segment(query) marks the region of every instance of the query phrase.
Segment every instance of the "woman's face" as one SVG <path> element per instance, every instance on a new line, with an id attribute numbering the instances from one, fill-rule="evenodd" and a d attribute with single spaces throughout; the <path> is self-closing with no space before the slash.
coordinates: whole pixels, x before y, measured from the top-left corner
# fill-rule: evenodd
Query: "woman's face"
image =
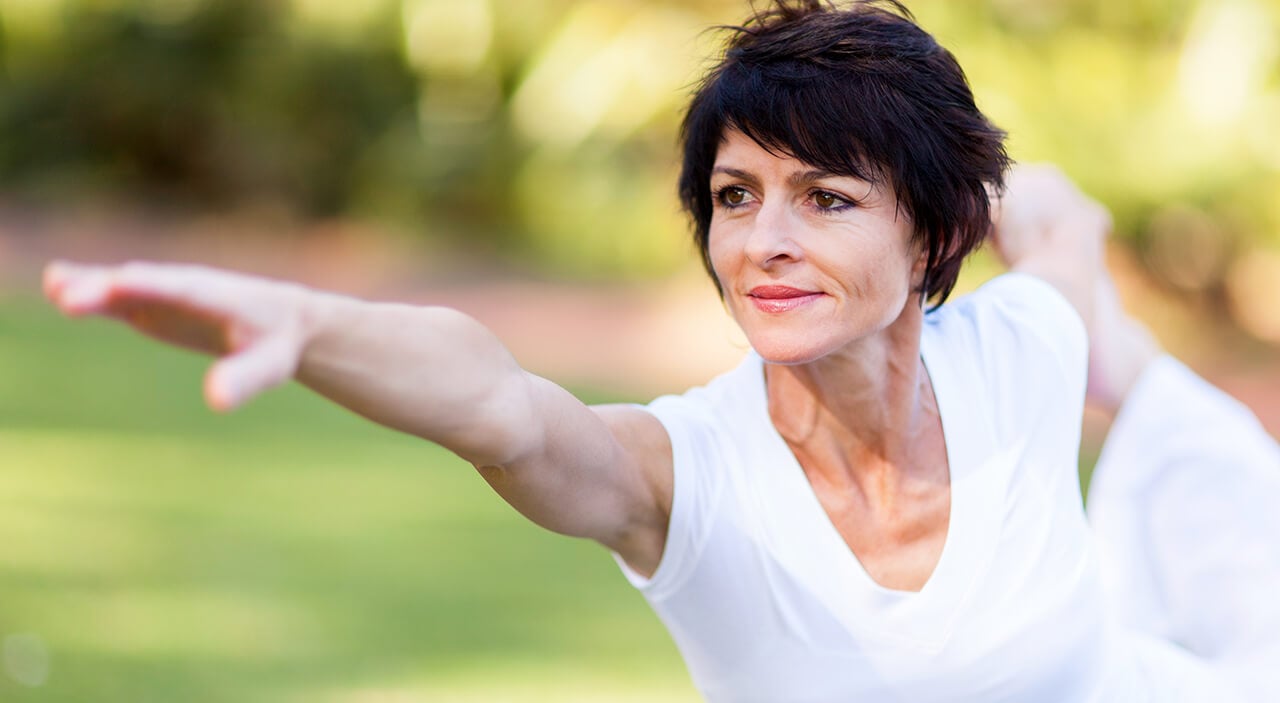
<path id="1" fill-rule="evenodd" d="M 910 306 L 919 307 L 918 288 L 924 267 L 924 257 L 912 240 L 912 223 L 898 208 L 893 190 L 851 177 L 829 174 L 791 157 L 774 155 L 737 130 L 728 132 L 719 149 L 710 182 L 714 207 L 709 236 L 709 256 L 730 310 L 754 349 L 767 361 L 786 365 L 814 361 L 888 328 Z"/>

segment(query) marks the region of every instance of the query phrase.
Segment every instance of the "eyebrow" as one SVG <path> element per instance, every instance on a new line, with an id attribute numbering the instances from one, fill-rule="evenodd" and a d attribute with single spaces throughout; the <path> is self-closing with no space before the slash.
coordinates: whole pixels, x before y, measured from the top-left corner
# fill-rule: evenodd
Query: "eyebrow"
<path id="1" fill-rule="evenodd" d="M 797 186 L 815 182 L 822 179 L 837 176 L 832 172 L 820 169 L 812 169 L 791 174 L 787 179 L 788 185 Z M 711 175 L 723 174 L 755 184 L 758 180 L 752 173 L 731 167 L 717 166 L 712 169 Z"/>

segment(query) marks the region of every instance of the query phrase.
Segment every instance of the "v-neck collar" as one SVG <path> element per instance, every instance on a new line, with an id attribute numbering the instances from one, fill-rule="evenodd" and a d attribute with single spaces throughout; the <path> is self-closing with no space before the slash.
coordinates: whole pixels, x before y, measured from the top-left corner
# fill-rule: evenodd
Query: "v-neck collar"
<path id="1" fill-rule="evenodd" d="M 920 351 L 937 400 L 950 471 L 950 517 L 945 543 L 932 573 L 919 592 L 892 590 L 875 582 L 841 536 L 818 499 L 804 471 L 769 416 L 763 362 L 759 355 L 751 354 L 752 394 L 751 429 L 762 475 L 751 477 L 759 532 L 774 561 L 814 589 L 814 594 L 853 635 L 888 639 L 928 650 L 941 649 L 952 633 L 956 619 L 993 560 L 999 532 L 1004 489 L 992 490 L 991 480 L 1005 462 L 990 462 L 996 444 L 985 414 L 975 413 L 970 405 L 985 406 L 975 380 L 962 372 L 960 360 L 950 356 L 962 350 L 943 349 L 935 325 L 925 322 Z M 1007 476 L 996 485 L 1007 486 Z"/>

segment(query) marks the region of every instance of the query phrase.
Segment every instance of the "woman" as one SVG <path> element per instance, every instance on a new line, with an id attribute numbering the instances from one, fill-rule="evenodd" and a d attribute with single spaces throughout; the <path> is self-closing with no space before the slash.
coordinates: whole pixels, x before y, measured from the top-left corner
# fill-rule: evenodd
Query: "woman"
<path id="1" fill-rule="evenodd" d="M 981 115 L 955 60 L 903 14 L 868 3 L 838 9 L 813 1 L 778 4 L 736 31 L 724 58 L 702 83 L 685 118 L 681 193 L 706 265 L 754 350 L 739 368 L 700 388 L 646 406 L 586 406 L 559 387 L 522 370 L 488 330 L 455 310 L 366 303 L 297 286 L 201 268 L 139 263 L 110 268 L 53 264 L 46 273 L 46 291 L 66 313 L 115 316 L 160 339 L 220 356 L 204 383 L 209 404 L 226 411 L 290 377 L 372 420 L 441 444 L 472 463 L 503 498 L 542 527 L 603 543 L 669 627 L 703 695 L 717 701 L 1233 700 L 1276 693 L 1228 635 L 1235 612 L 1224 607 L 1207 626 L 1191 603 L 1161 603 L 1146 622 L 1129 607 L 1187 579 L 1149 549 L 1160 540 L 1143 534 L 1151 478 L 1181 459 L 1153 457 L 1142 417 L 1122 421 L 1122 465 L 1101 467 L 1109 523 L 1100 562 L 1081 505 L 1075 467 L 1087 354 L 1094 353 L 1089 389 L 1117 406 L 1152 373 L 1183 375 L 1118 309 L 1099 261 L 1107 214 L 1052 170 L 1017 171 L 1003 200 L 996 245 L 1015 271 L 944 307 L 961 262 L 992 228 L 987 191 L 1000 191 L 1007 164 L 1000 132 Z M 1211 398 L 1200 409 L 1257 447 L 1247 472 L 1269 491 L 1279 473 L 1270 439 L 1213 392 L 1182 378 L 1179 393 Z M 1225 586 L 1202 578 L 1193 596 Z M 1151 504 L 1167 519 L 1183 506 Z M 1256 657 L 1265 637 L 1246 647 Z"/>

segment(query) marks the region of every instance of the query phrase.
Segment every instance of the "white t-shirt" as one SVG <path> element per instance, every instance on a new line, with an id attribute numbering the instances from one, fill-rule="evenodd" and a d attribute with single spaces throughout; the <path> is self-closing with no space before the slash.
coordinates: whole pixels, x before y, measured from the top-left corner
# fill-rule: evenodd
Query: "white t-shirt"
<path id="1" fill-rule="evenodd" d="M 1087 360 L 1087 340 L 1079 316 L 1053 288 L 1031 276 L 1010 273 L 926 316 L 921 351 L 938 402 L 951 474 L 951 512 L 946 541 L 935 570 L 919 592 L 894 591 L 874 583 L 830 522 L 798 462 L 769 419 L 762 358 L 752 353 L 738 368 L 680 396 L 663 396 L 647 407 L 670 433 L 674 462 L 674 497 L 665 553 L 651 579 L 621 568 L 667 625 L 701 693 L 712 702 L 813 703 L 860 701 L 926 702 L 1207 700 L 1215 682 L 1202 664 L 1165 642 L 1117 627 L 1106 609 L 1079 490 L 1077 456 Z"/>

